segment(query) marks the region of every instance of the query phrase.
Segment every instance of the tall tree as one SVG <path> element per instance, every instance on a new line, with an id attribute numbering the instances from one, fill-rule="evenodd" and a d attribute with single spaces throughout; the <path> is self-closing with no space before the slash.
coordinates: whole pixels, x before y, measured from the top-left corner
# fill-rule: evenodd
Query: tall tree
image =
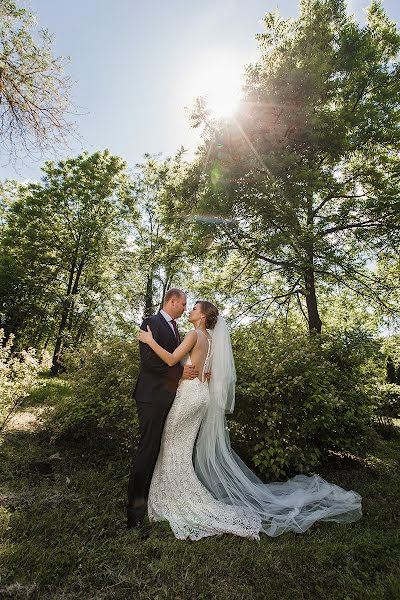
<path id="1" fill-rule="evenodd" d="M 71 83 L 69 77 L 64 74 L 64 60 L 53 55 L 50 35 L 47 30 L 37 30 L 32 13 L 25 8 L 20 8 L 14 0 L 1 0 L 0 5 L 0 154 L 3 158 L 14 159 L 18 156 L 40 152 L 61 142 L 71 130 L 72 123 L 67 120 L 66 115 L 70 103 L 69 98 Z"/>
<path id="2" fill-rule="evenodd" d="M 90 155 L 86 153 L 57 163 L 46 162 L 42 183 L 30 185 L 21 190 L 21 196 L 11 207 L 4 239 L 0 276 L 2 308 L 9 328 L 14 330 L 18 338 L 25 329 L 28 333 L 30 342 L 42 340 L 43 336 L 50 335 L 54 340 L 53 373 L 58 372 L 65 340 L 73 338 L 79 341 L 99 307 L 103 298 L 111 293 L 108 288 L 112 281 L 119 255 L 126 243 L 125 213 L 130 187 L 125 171 L 126 164 L 122 159 L 105 151 Z"/>
<path id="3" fill-rule="evenodd" d="M 132 247 L 132 261 L 141 267 L 136 272 L 136 292 L 143 300 L 143 315 L 150 314 L 159 307 L 168 288 L 174 286 L 182 286 L 191 272 L 193 263 L 198 261 L 204 251 L 204 245 L 197 239 L 193 226 L 181 220 L 177 208 L 180 204 L 183 195 L 182 186 L 187 186 L 188 163 L 184 162 L 182 152 L 178 152 L 175 157 L 162 160 L 146 155 L 143 163 L 137 165 L 133 178 L 133 192 L 131 197 L 134 209 L 139 211 L 140 216 L 133 224 L 131 241 Z"/>
<path id="4" fill-rule="evenodd" d="M 307 320 L 310 331 L 321 332 L 322 323 L 318 303 L 318 285 L 343 286 L 387 308 L 383 290 L 384 279 L 369 266 L 385 243 L 388 231 L 400 226 L 399 177 L 399 115 L 400 67 L 397 61 L 400 47 L 400 36 L 378 2 L 373 1 L 368 11 L 366 25 L 362 26 L 346 13 L 344 0 L 302 0 L 298 19 L 284 20 L 276 13 L 264 16 L 265 33 L 258 36 L 261 52 L 260 61 L 248 67 L 241 105 L 233 120 L 214 121 L 201 102 L 193 115 L 194 125 L 204 125 L 204 140 L 196 159 L 199 182 L 197 201 L 192 213 L 210 212 L 222 218 L 216 220 L 215 229 L 220 242 L 263 269 L 265 283 L 272 298 L 296 299 Z"/>
<path id="5" fill-rule="evenodd" d="M 396 374 L 397 370 L 392 358 L 389 354 L 386 359 L 386 380 L 390 383 L 396 383 L 397 381 Z"/>

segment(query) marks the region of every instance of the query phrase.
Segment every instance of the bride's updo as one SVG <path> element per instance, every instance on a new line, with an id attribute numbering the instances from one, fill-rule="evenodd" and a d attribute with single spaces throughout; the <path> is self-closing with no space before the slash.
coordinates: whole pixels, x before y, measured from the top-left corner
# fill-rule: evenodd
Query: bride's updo
<path id="1" fill-rule="evenodd" d="M 219 312 L 217 307 L 213 304 L 207 301 L 200 300 L 195 303 L 199 304 L 202 312 L 206 316 L 205 325 L 207 329 L 213 329 L 217 323 L 218 317 Z"/>

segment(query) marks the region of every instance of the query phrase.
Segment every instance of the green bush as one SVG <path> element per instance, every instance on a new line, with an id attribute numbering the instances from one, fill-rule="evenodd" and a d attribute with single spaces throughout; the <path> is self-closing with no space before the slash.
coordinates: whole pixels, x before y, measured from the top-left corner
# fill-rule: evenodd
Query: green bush
<path id="1" fill-rule="evenodd" d="M 275 479 L 294 473 L 310 472 L 321 459 L 330 450 L 354 453 L 362 451 L 371 435 L 372 404 L 370 399 L 378 385 L 381 367 L 374 364 L 373 357 L 378 351 L 375 343 L 368 335 L 361 332 L 314 335 L 285 328 L 261 326 L 254 324 L 236 330 L 233 334 L 233 344 L 238 378 L 235 411 L 229 424 L 233 444 L 245 460 L 252 461 L 261 473 Z"/>
<path id="2" fill-rule="evenodd" d="M 330 450 L 351 453 L 362 452 L 373 433 L 371 423 L 382 400 L 382 384 L 384 376 L 384 357 L 379 355 L 379 345 L 366 334 L 361 332 L 314 335 L 281 327 L 270 328 L 254 324 L 237 329 L 232 336 L 238 378 L 235 411 L 228 423 L 233 445 L 246 462 L 256 467 L 261 474 L 276 480 L 295 473 L 310 472 Z M 131 448 L 138 431 L 135 403 L 131 396 L 139 365 L 138 343 L 118 340 L 110 340 L 92 344 L 66 356 L 67 377 L 72 391 L 71 395 L 56 406 L 50 417 L 52 437 L 86 438 L 98 448 L 110 443 L 124 449 Z"/>
<path id="3" fill-rule="evenodd" d="M 394 418 L 400 418 L 400 385 L 393 383 L 382 383 L 379 387 L 374 408 L 374 413 L 378 421 L 382 423 L 388 423 Z"/>
<path id="4" fill-rule="evenodd" d="M 53 438 L 65 436 L 77 439 L 90 437 L 95 444 L 111 443 L 128 449 L 137 433 L 138 426 L 134 400 L 131 397 L 139 366 L 139 352 L 137 343 L 111 339 L 110 340 L 94 342 L 74 352 L 65 355 L 66 375 L 73 393 L 54 409 L 46 426 L 52 430 Z"/>

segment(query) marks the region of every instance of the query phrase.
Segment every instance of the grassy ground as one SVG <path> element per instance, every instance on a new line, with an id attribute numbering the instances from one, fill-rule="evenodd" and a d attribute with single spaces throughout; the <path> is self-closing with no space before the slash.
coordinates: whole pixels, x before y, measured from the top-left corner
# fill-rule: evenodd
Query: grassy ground
<path id="1" fill-rule="evenodd" d="M 319 469 L 319 474 L 332 482 L 357 491 L 363 496 L 363 520 L 347 525 L 319 522 L 303 535 L 287 534 L 273 540 L 264 534 L 259 543 L 227 535 L 193 542 L 175 540 L 167 524 L 155 524 L 147 540 L 125 530 L 124 507 L 130 457 L 122 453 L 110 456 L 102 448 L 95 453 L 93 444 L 50 443 L 45 431 L 28 429 L 11 429 L 0 442 L 0 598 L 59 599 L 174 599 L 262 600 L 343 599 L 400 599 L 400 427 L 384 429 L 385 439 L 374 441 L 368 458 L 351 460 L 336 457 Z M 69 391 L 62 379 L 47 380 L 47 387 L 36 390 L 24 407 L 40 407 L 61 401 Z"/>

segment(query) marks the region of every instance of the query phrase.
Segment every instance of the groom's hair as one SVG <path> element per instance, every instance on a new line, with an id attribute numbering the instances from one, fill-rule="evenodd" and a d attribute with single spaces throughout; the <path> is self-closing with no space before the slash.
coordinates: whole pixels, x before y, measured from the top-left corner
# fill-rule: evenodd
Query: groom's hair
<path id="1" fill-rule="evenodd" d="M 178 297 L 185 295 L 185 293 L 182 289 L 176 288 L 170 288 L 165 294 L 163 303 L 164 305 L 168 302 L 173 298 Z"/>

